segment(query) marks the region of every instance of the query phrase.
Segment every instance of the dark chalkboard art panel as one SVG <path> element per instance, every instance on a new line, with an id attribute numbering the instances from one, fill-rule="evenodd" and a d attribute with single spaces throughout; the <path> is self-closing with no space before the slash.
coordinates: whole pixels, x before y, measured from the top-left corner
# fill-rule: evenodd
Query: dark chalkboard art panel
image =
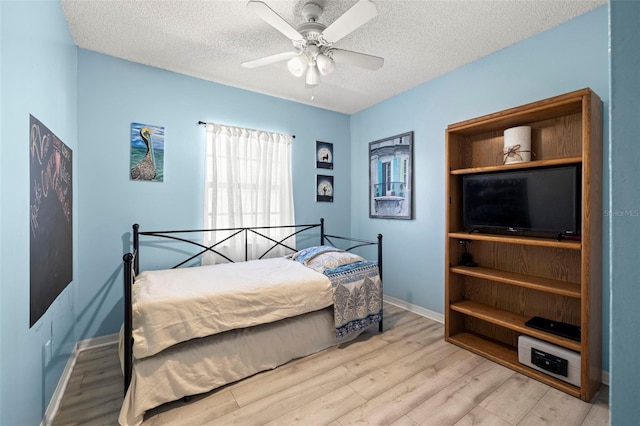
<path id="1" fill-rule="evenodd" d="M 72 280 L 73 258 L 72 235 L 72 150 L 36 118 L 30 115 L 30 280 L 30 328 L 38 321 L 57 297 Z"/>

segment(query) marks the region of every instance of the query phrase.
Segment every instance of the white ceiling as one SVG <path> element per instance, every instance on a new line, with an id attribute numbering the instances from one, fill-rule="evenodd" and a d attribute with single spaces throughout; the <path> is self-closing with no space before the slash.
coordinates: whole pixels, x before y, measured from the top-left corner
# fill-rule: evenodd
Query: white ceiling
<path id="1" fill-rule="evenodd" d="M 294 46 L 286 37 L 246 8 L 247 0 L 60 0 L 76 45 L 82 48 L 195 77 L 349 114 L 354 113 L 559 24 L 604 4 L 605 0 L 375 0 L 379 15 L 336 43 L 336 47 L 382 57 L 386 60 L 379 71 L 371 71 L 340 63 L 333 74 L 322 78 L 321 84 L 312 91 L 305 88 L 304 79 L 292 77 L 283 62 L 252 69 L 240 67 L 242 62 L 292 50 Z M 354 4 L 357 0 L 263 0 L 270 7 L 294 27 L 304 22 L 300 11 L 308 1 L 313 1 L 325 8 L 319 22 L 329 25 Z"/>

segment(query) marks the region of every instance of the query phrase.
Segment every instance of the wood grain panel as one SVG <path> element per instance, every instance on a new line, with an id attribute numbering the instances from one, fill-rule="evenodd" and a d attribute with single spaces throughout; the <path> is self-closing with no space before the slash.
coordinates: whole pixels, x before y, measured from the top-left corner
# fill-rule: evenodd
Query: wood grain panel
<path id="1" fill-rule="evenodd" d="M 532 127 L 532 149 L 536 154 L 535 159 L 540 160 L 558 158 L 567 158 L 582 155 L 582 113 L 577 113 L 530 124 Z"/>
<path id="2" fill-rule="evenodd" d="M 593 93 L 590 89 L 586 88 L 572 92 L 534 102 L 498 112 L 456 123 L 448 126 L 448 131 L 460 134 L 472 134 L 487 131 L 493 129 L 507 128 L 526 123 L 572 114 L 582 111 L 582 100 L 583 96 L 589 96 Z"/>
<path id="3" fill-rule="evenodd" d="M 550 293 L 537 291 L 517 286 L 508 285 L 473 277 L 467 277 L 465 281 L 465 300 L 470 300 L 485 304 L 500 309 L 507 310 L 526 317 L 540 316 L 556 321 L 566 322 L 580 326 L 581 301 L 575 298 L 557 295 Z"/>
<path id="4" fill-rule="evenodd" d="M 602 312 L 602 170 L 602 137 L 602 104 L 600 98 L 593 92 L 584 96 L 583 109 L 583 126 L 585 150 L 584 157 L 590 167 L 583 167 L 583 234 L 590 235 L 583 248 L 582 279 L 583 300 L 582 323 L 583 329 L 589 330 L 584 342 L 586 355 L 582 360 L 581 380 L 584 385 L 582 389 L 582 399 L 589 401 L 593 399 L 600 385 L 601 380 Z"/>
<path id="5" fill-rule="evenodd" d="M 554 248 L 509 244 L 487 241 L 474 241 L 467 245 L 468 252 L 472 254 L 475 261 L 479 266 L 492 269 L 573 283 L 580 283 L 581 275 L 580 269 L 581 261 L 581 255 L 579 251 Z M 461 255 L 462 249 L 458 248 L 457 255 Z"/>
<path id="6" fill-rule="evenodd" d="M 574 283 L 529 275 L 497 270 L 478 266 L 474 267 L 470 267 L 458 265 L 450 267 L 449 271 L 455 273 L 497 282 L 529 288 L 554 294 L 577 298 L 581 298 L 581 287 L 579 283 Z"/>

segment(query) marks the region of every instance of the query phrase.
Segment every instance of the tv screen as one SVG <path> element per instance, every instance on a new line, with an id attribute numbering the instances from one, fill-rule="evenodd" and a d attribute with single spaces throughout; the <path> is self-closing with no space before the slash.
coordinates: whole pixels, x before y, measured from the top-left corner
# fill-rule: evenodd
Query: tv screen
<path id="1" fill-rule="evenodd" d="M 462 181 L 463 209 L 463 224 L 467 230 L 516 232 L 527 231 L 534 233 L 549 233 L 571 235 L 578 235 L 580 231 L 580 167 L 577 165 L 476 174 L 463 176 Z"/>

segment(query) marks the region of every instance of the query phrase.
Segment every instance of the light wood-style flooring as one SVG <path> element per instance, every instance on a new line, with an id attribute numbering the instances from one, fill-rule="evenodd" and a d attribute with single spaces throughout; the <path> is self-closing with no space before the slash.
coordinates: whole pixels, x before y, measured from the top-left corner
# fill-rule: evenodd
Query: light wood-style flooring
<path id="1" fill-rule="evenodd" d="M 320 425 L 343 426 L 356 424 L 369 425 L 599 425 L 607 425 L 609 421 L 608 388 L 604 387 L 592 405 L 443 341 L 443 325 L 386 303 L 385 308 L 384 333 L 366 332 L 350 344 L 329 349 L 205 394 L 192 397 L 189 402 L 179 401 L 167 404 L 146 413 L 144 426 L 173 425 Z M 123 381 L 119 365 L 116 344 L 81 352 L 53 423 L 57 425 L 116 425 L 122 399 Z"/>

